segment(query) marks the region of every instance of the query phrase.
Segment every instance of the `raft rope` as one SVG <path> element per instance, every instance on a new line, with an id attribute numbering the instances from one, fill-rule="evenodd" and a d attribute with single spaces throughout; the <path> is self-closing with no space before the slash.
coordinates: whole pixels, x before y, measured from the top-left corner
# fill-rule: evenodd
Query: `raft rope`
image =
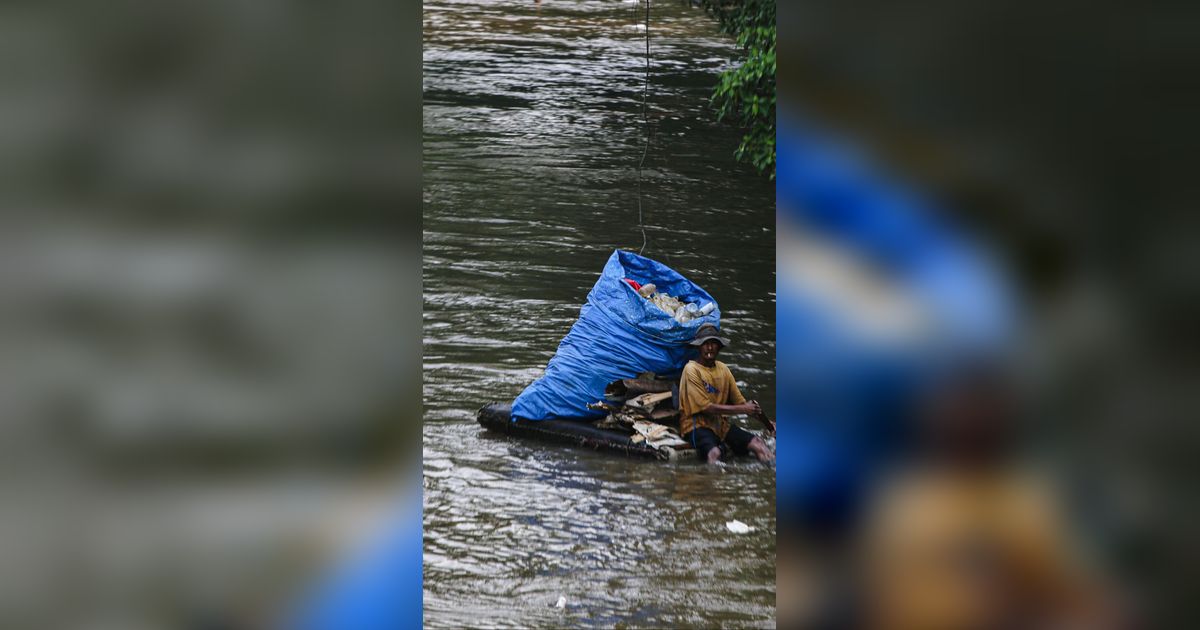
<path id="1" fill-rule="evenodd" d="M 648 92 L 650 83 L 650 36 L 649 32 L 650 20 L 650 0 L 645 0 L 645 77 L 643 89 L 642 112 L 644 135 L 644 143 L 643 152 L 637 168 L 637 190 L 638 224 L 644 241 L 638 253 L 642 254 L 648 242 L 645 227 L 643 221 L 642 191 L 642 172 L 645 160 L 647 156 L 650 142 L 650 130 L 647 111 Z"/>

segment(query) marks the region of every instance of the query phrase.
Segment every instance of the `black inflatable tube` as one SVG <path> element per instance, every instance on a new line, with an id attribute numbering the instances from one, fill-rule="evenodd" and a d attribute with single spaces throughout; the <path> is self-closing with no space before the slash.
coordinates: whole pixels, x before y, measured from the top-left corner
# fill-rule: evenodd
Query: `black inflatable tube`
<path id="1" fill-rule="evenodd" d="M 623 453 L 630 456 L 662 460 L 669 459 L 669 455 L 658 449 L 645 444 L 632 442 L 629 436 L 619 432 L 597 428 L 583 420 L 548 420 L 532 421 L 523 419 L 511 420 L 511 403 L 492 403 L 481 408 L 478 414 L 478 421 L 483 427 L 512 436 L 587 447 L 596 449 Z"/>

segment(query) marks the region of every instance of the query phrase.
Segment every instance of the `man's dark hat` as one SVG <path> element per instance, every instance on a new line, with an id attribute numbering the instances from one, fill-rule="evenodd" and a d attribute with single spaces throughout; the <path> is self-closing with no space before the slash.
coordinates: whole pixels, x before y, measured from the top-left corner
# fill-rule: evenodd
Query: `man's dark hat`
<path id="1" fill-rule="evenodd" d="M 719 341 L 723 347 L 731 345 L 729 339 L 719 336 L 721 331 L 715 326 L 711 324 L 705 324 L 698 329 L 694 338 L 690 343 L 692 346 L 699 346 L 709 339 L 715 339 Z"/>

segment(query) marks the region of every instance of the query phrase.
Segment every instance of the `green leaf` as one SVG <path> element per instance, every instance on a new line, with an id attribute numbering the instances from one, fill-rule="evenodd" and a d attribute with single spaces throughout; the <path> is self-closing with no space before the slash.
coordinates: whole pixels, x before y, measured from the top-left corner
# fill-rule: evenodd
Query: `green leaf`
<path id="1" fill-rule="evenodd" d="M 774 0 L 701 0 L 701 7 L 717 20 L 719 29 L 731 37 L 740 52 L 740 64 L 720 74 L 709 101 L 718 121 L 734 122 L 743 129 L 743 138 L 735 153 L 737 160 L 746 162 L 773 180 L 775 176 L 776 42 L 776 5 Z"/>

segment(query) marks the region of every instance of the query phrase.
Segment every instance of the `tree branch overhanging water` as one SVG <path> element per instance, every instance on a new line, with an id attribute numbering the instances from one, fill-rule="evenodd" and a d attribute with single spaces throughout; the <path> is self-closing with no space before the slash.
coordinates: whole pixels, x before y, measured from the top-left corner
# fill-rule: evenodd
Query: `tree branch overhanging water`
<path id="1" fill-rule="evenodd" d="M 717 20 L 721 31 L 735 39 L 744 56 L 739 65 L 722 73 L 710 101 L 717 112 L 718 120 L 729 120 L 745 129 L 745 134 L 735 154 L 738 160 L 751 163 L 758 171 L 773 180 L 775 176 L 776 84 L 776 0 L 698 0 L 706 12 Z"/>

